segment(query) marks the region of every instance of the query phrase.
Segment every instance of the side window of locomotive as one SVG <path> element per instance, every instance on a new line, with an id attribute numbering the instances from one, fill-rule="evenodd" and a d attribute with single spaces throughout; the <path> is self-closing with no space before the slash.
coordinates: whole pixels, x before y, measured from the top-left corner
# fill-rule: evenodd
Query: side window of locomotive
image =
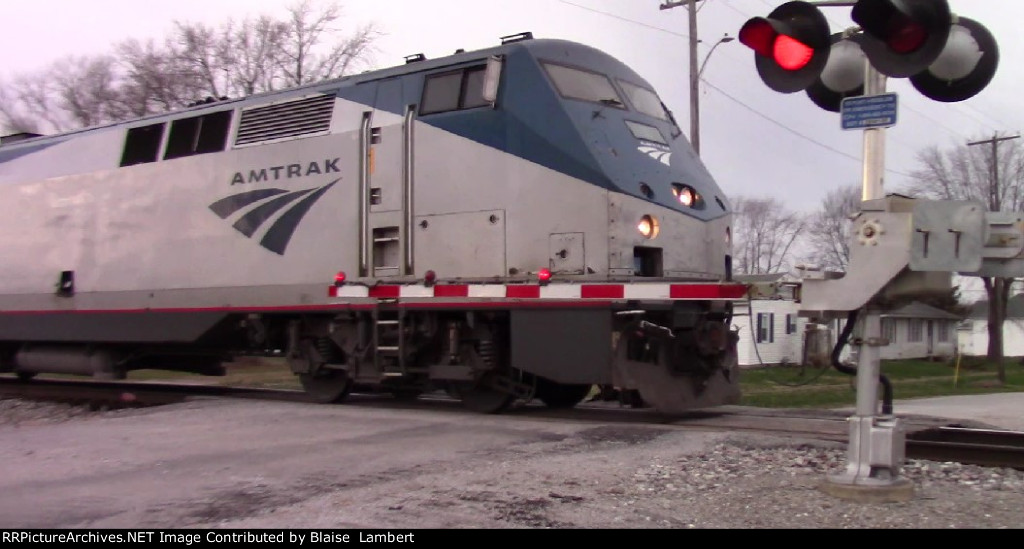
<path id="1" fill-rule="evenodd" d="M 585 70 L 552 63 L 543 63 L 544 68 L 561 95 L 566 98 L 593 102 L 618 108 L 625 109 L 623 99 L 607 76 L 597 73 Z"/>
<path id="2" fill-rule="evenodd" d="M 462 108 L 468 109 L 490 105 L 490 102 L 484 99 L 484 83 L 486 71 L 486 67 L 478 67 L 466 71 L 465 80 L 465 90 Z"/>
<path id="3" fill-rule="evenodd" d="M 161 123 L 142 127 L 132 128 L 127 131 L 125 143 L 120 165 L 122 167 L 154 162 L 158 159 L 160 146 L 162 139 L 165 124 Z"/>
<path id="4" fill-rule="evenodd" d="M 652 126 L 632 121 L 626 120 L 625 123 L 637 140 L 652 142 L 664 145 L 668 145 L 668 141 L 665 139 L 660 130 Z"/>
<path id="5" fill-rule="evenodd" d="M 225 149 L 233 111 L 217 112 L 201 116 L 177 120 L 172 122 L 168 143 L 164 159 L 170 159 L 222 151 Z"/>
<path id="6" fill-rule="evenodd" d="M 420 110 L 421 115 L 440 113 L 468 109 L 490 105 L 483 97 L 483 88 L 485 72 L 485 66 L 479 66 L 446 73 L 428 76 L 426 80 Z"/>

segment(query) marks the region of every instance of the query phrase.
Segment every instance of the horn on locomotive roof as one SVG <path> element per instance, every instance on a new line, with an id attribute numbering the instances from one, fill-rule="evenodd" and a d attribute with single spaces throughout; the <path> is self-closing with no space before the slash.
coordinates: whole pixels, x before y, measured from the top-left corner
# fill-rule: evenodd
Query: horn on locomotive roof
<path id="1" fill-rule="evenodd" d="M 533 39 L 533 35 L 532 32 L 524 32 L 520 33 L 501 37 L 501 42 L 504 46 L 504 44 Z"/>

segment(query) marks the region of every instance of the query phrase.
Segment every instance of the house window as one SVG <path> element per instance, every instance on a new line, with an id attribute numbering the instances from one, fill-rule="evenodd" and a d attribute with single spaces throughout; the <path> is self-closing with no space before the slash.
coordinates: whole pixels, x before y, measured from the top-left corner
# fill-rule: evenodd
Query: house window
<path id="1" fill-rule="evenodd" d="M 882 337 L 890 343 L 896 343 L 896 323 L 894 319 L 882 319 L 881 329 L 882 331 Z"/>
<path id="2" fill-rule="evenodd" d="M 797 331 L 797 315 L 791 314 L 786 314 L 786 335 L 795 334 Z"/>
<path id="3" fill-rule="evenodd" d="M 936 322 L 938 332 L 937 337 L 938 342 L 947 343 L 950 341 L 950 333 L 951 323 L 943 322 Z"/>
<path id="4" fill-rule="evenodd" d="M 757 343 L 774 343 L 774 313 L 759 313 L 757 316 Z"/>
<path id="5" fill-rule="evenodd" d="M 912 319 L 908 321 L 908 342 L 919 342 L 923 341 L 923 321 L 920 319 Z"/>
<path id="6" fill-rule="evenodd" d="M 420 109 L 420 114 L 424 115 L 487 106 L 491 104 L 483 97 L 484 78 L 486 66 L 477 66 L 452 72 L 448 72 L 427 77 Z"/>

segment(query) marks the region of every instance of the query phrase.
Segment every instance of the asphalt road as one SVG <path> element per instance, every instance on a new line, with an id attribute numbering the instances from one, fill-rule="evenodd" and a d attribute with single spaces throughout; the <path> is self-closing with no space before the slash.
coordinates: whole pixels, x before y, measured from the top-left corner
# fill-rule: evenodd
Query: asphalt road
<path id="1" fill-rule="evenodd" d="M 718 431 L 680 429 L 658 424 L 554 419 L 520 411 L 496 417 L 469 413 L 453 402 L 431 402 L 397 408 L 389 398 L 336 406 L 208 398 L 158 408 L 112 411 L 52 421 L 0 426 L 0 528 L 362 528 L 591 528 L 630 527 L 791 528 L 813 526 L 837 528 L 997 527 L 1018 526 L 1023 495 L 1018 474 L 944 467 L 927 469 L 946 480 L 916 480 L 919 492 L 912 504 L 863 506 L 836 501 L 815 489 L 827 470 L 842 470 L 845 445 L 819 447 L 799 441 Z M 1007 428 L 1020 419 L 1024 394 L 896 402 L 896 412 L 982 421 Z M 920 467 L 906 474 L 924 474 Z"/>
<path id="2" fill-rule="evenodd" d="M 547 453 L 568 457 L 577 455 L 596 480 L 601 478 L 603 468 L 592 449 L 613 449 L 661 438 L 676 451 L 699 450 L 719 436 L 703 433 L 683 434 L 652 426 L 610 426 L 539 419 L 496 417 L 469 413 L 454 404 L 437 403 L 414 409 L 396 409 L 372 405 L 330 406 L 254 401 L 207 399 L 158 408 L 122 411 L 58 424 L 0 428 L 0 528 L 170 528 L 227 523 L 242 520 L 326 494 L 345 492 L 360 495 L 347 512 L 325 521 L 339 527 L 378 527 L 386 522 L 389 508 L 401 509 L 410 493 L 421 491 L 424 504 L 453 507 L 452 511 L 421 520 L 406 513 L 404 520 L 412 527 L 442 527 L 446 521 L 463 526 L 502 526 L 503 522 L 460 512 L 453 503 L 462 503 L 459 474 L 511 465 L 516 460 Z M 450 477 L 451 486 L 418 486 L 416 479 L 433 474 Z M 559 484 L 564 467 L 577 468 L 571 464 L 552 464 L 552 486 Z M 493 478 L 495 487 L 509 478 Z"/>

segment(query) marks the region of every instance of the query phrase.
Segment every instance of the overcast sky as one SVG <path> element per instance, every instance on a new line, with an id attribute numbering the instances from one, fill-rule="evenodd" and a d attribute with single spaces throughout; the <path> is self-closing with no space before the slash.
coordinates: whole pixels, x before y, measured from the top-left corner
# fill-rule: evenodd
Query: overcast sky
<path id="1" fill-rule="evenodd" d="M 386 34 L 379 39 L 373 65 L 381 68 L 403 63 L 403 56 L 421 52 L 432 58 L 448 55 L 459 48 L 473 49 L 496 45 L 500 36 L 531 30 L 537 37 L 575 40 L 602 49 L 633 67 L 654 86 L 688 132 L 689 125 L 687 9 L 659 10 L 659 0 L 342 0 L 349 25 L 373 22 Z M 700 96 L 702 157 L 712 173 L 729 196 L 779 196 L 798 210 L 813 211 L 828 191 L 844 185 L 861 183 L 862 131 L 842 131 L 838 115 L 818 109 L 803 93 L 785 95 L 773 92 L 763 84 L 755 71 L 752 52 L 737 41 L 718 46 L 706 67 Z M 1 0 L 0 5 L 0 78 L 40 69 L 65 56 L 108 52 L 113 44 L 127 38 L 161 38 L 176 20 L 213 23 L 264 13 L 281 16 L 291 0 L 176 0 L 169 2 L 143 2 L 136 0 Z M 1019 0 L 950 0 L 954 12 L 985 24 L 1000 43 L 1001 69 L 987 89 L 968 101 L 950 104 L 934 102 L 920 95 L 905 79 L 890 80 L 889 90 L 900 94 L 899 124 L 888 132 L 886 191 L 898 191 L 917 166 L 916 153 L 931 144 L 947 148 L 994 136 L 1019 133 L 1024 126 L 1024 111 L 1018 104 L 1024 88 L 1024 35 L 1018 27 L 1024 19 L 1024 3 Z M 704 0 L 699 13 L 700 61 L 724 34 L 734 36 L 749 17 L 766 16 L 781 0 Z M 847 8 L 823 8 L 835 32 L 851 25 Z"/>

